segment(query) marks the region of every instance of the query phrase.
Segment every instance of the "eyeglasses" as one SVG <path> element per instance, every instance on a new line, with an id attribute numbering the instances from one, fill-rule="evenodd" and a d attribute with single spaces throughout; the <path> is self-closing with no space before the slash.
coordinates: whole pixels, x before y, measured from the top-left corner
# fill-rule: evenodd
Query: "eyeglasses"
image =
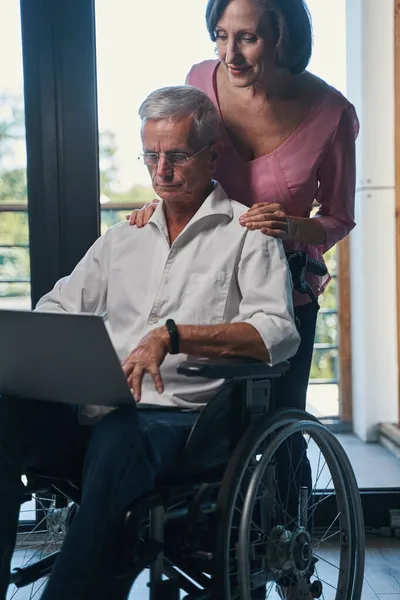
<path id="1" fill-rule="evenodd" d="M 168 152 L 164 153 L 150 152 L 146 152 L 139 155 L 138 159 L 142 161 L 145 165 L 150 166 L 156 166 L 158 163 L 161 156 L 165 156 L 168 163 L 172 166 L 185 166 L 188 161 L 195 157 L 208 148 L 208 145 L 203 148 L 195 153 L 190 155 L 190 154 L 178 152 Z"/>

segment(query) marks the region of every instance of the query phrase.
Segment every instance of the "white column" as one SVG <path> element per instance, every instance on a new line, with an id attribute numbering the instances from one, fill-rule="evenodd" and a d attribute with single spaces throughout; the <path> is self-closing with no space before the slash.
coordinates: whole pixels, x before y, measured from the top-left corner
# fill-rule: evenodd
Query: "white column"
<path id="1" fill-rule="evenodd" d="M 353 382 L 353 416 L 355 433 L 363 440 L 376 441 L 379 422 L 393 422 L 398 420 L 398 387 L 396 291 L 395 223 L 394 86 L 394 0 L 347 0 L 347 96 L 355 104 L 361 123 L 357 161 L 356 228 L 351 235 L 352 374 Z"/>

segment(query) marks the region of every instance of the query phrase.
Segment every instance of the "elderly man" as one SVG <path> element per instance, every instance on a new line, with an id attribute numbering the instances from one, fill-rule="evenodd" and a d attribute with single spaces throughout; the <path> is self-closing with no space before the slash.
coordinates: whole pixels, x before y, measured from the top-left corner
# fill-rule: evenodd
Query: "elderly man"
<path id="1" fill-rule="evenodd" d="M 141 106 L 143 159 L 148 168 L 155 192 L 162 198 L 147 228 L 133 229 L 125 222 L 112 227 L 94 244 L 69 277 L 63 279 L 40 301 L 36 310 L 107 314 L 107 326 L 137 403 L 159 405 L 159 409 L 138 411 L 134 405 L 102 415 L 96 407 L 87 407 L 78 414 L 68 406 L 42 402 L 21 402 L 8 398 L 0 398 L 0 598 L 4 600 L 10 560 L 16 532 L 21 491 L 21 474 L 31 467 L 44 474 L 83 479 L 83 499 L 41 600 L 68 600 L 116 598 L 118 593 L 107 589 L 107 569 L 121 518 L 131 502 L 153 489 L 157 478 L 173 471 L 195 419 L 196 411 L 167 412 L 165 406 L 197 409 L 219 391 L 222 381 L 188 380 L 177 375 L 176 367 L 188 354 L 208 357 L 247 356 L 273 364 L 294 355 L 300 340 L 293 321 L 291 301 L 291 282 L 281 242 L 240 226 L 238 218 L 247 208 L 227 198 L 222 188 L 211 179 L 220 155 L 218 115 L 211 101 L 197 89 L 186 86 L 161 89 L 151 94 Z"/>

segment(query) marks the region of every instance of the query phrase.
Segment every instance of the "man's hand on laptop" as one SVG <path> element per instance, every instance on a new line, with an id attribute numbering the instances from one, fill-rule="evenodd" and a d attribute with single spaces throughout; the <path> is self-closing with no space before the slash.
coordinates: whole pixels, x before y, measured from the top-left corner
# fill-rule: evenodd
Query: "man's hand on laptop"
<path id="1" fill-rule="evenodd" d="M 143 337 L 137 346 L 122 363 L 122 367 L 134 397 L 138 403 L 141 399 L 141 391 L 143 378 L 146 372 L 152 377 L 157 391 L 161 394 L 164 390 L 164 385 L 159 368 L 169 350 L 170 338 L 166 327 L 161 327 L 150 332 Z"/>

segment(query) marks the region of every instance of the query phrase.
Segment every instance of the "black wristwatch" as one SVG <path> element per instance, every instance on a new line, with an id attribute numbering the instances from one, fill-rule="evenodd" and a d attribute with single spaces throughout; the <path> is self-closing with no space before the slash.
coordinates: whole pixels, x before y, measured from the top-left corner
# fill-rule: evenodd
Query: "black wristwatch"
<path id="1" fill-rule="evenodd" d="M 167 328 L 170 337 L 171 347 L 171 354 L 178 354 L 179 352 L 179 335 L 177 327 L 175 321 L 172 319 L 168 319 L 165 324 Z"/>

